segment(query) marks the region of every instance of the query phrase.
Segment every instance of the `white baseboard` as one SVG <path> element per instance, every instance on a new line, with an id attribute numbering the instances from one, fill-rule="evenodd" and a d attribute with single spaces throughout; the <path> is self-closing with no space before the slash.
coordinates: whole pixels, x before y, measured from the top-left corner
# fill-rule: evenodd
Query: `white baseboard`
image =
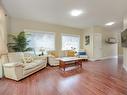
<path id="1" fill-rule="evenodd" d="M 118 56 L 106 56 L 108 57 L 99 58 L 102 60 L 107 59 L 118 58 Z"/>
<path id="2" fill-rule="evenodd" d="M 97 61 L 94 59 L 88 59 L 91 61 Z"/>
<path id="3" fill-rule="evenodd" d="M 97 60 L 103 60 L 107 59 L 118 58 L 118 56 L 106 56 L 108 57 L 103 57 Z M 96 59 L 88 59 L 91 61 L 96 61 Z"/>
<path id="4" fill-rule="evenodd" d="M 123 55 L 118 55 L 118 57 L 123 57 Z"/>
<path id="5" fill-rule="evenodd" d="M 127 64 L 123 64 L 123 68 L 124 68 L 126 72 L 127 70 Z"/>

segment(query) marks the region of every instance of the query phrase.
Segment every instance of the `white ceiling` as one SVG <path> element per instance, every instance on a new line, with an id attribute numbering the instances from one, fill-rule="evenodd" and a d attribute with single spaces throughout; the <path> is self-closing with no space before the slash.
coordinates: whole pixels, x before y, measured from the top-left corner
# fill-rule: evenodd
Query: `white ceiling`
<path id="1" fill-rule="evenodd" d="M 2 2 L 5 7 L 5 8 L 10 16 L 20 18 L 33 20 L 38 21 L 48 22 L 49 23 L 62 25 L 80 28 L 84 28 L 90 26 L 97 25 L 104 26 L 104 24 L 111 21 L 115 21 L 117 23 L 111 27 L 119 28 L 122 24 L 121 22 L 122 22 L 123 17 L 127 11 L 127 0 L 2 0 Z M 77 17 L 71 17 L 69 13 L 69 12 L 74 9 L 80 9 L 84 11 L 84 12 L 81 16 Z"/>

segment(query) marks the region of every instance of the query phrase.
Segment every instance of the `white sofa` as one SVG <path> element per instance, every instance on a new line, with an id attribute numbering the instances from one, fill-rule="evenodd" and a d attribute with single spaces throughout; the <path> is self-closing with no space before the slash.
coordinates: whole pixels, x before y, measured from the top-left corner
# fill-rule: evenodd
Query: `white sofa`
<path id="1" fill-rule="evenodd" d="M 47 57 L 41 56 L 33 56 L 33 61 L 30 63 L 23 63 L 21 57 L 22 57 L 22 53 L 9 53 L 8 56 L 9 63 L 3 64 L 4 72 L 5 77 L 8 78 L 12 79 L 17 81 L 22 79 L 40 70 L 45 67 L 46 67 L 47 63 Z"/>

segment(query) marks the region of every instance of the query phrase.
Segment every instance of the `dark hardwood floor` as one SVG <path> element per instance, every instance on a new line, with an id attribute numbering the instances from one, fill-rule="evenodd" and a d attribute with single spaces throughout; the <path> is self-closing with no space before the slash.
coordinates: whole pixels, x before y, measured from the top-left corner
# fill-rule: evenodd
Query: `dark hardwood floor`
<path id="1" fill-rule="evenodd" d="M 127 72 L 123 69 L 122 65 L 122 61 L 120 58 L 119 60 L 115 59 L 111 59 L 107 60 L 92 62 L 85 62 L 82 69 L 78 68 L 72 68 L 72 67 L 65 69 L 67 70 L 65 73 L 58 69 L 60 68 L 57 67 L 48 67 L 24 79 L 18 82 L 4 78 L 0 80 L 0 95 L 127 95 Z"/>

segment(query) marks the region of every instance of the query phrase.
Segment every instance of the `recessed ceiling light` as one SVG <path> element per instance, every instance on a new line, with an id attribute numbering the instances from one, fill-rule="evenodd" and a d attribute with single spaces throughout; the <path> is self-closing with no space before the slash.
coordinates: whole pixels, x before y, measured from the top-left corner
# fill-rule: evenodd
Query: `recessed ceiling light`
<path id="1" fill-rule="evenodd" d="M 70 12 L 71 16 L 78 16 L 82 14 L 84 12 L 81 10 L 73 10 Z"/>
<path id="2" fill-rule="evenodd" d="M 106 26 L 110 26 L 116 23 L 114 22 L 110 22 L 105 24 Z"/>

